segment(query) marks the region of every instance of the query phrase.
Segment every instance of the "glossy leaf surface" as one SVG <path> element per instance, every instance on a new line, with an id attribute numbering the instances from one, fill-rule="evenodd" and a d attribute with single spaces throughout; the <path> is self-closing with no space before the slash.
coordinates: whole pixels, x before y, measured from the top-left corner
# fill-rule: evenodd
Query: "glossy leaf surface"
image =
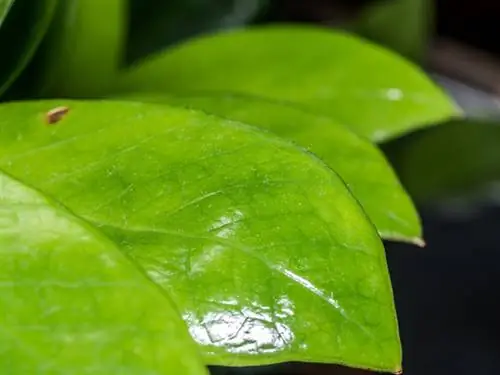
<path id="1" fill-rule="evenodd" d="M 4 93 L 20 74 L 33 57 L 49 26 L 56 8 L 57 0 L 39 0 L 35 1 L 27 0 L 17 0 L 11 5 L 10 10 L 1 26 L 0 39 L 0 51 L 2 51 L 0 62 L 0 96 Z"/>
<path id="2" fill-rule="evenodd" d="M 0 173 L 0 287 L 1 329 L 0 338 L 0 373 L 9 375 L 96 374 L 175 374 L 202 375 L 206 373 L 196 348 L 176 310 L 154 284 L 149 280 L 106 238 L 82 222 L 56 206 L 41 195 Z"/>
<path id="3" fill-rule="evenodd" d="M 361 204 L 383 238 L 421 243 L 421 227 L 418 215 L 408 195 L 398 181 L 396 176 L 380 151 L 368 141 L 361 138 L 328 117 L 317 115 L 283 103 L 248 96 L 234 95 L 203 95 L 174 97 L 150 95 L 141 97 L 146 101 L 171 103 L 196 108 L 228 118 L 267 129 L 304 147 L 319 157 L 342 177 L 354 195 Z"/>
<path id="4" fill-rule="evenodd" d="M 60 2 L 56 17 L 47 36 L 47 40 L 44 44 L 43 59 L 39 64 L 43 67 L 41 87 L 41 95 L 52 97 L 56 96 L 87 97 L 101 94 L 106 91 L 117 72 L 122 61 L 125 41 L 127 0 L 74 0 Z"/>
<path id="5" fill-rule="evenodd" d="M 183 94 L 195 91 L 216 91 L 251 94 L 271 99 L 293 102 L 320 113 L 327 115 L 349 126 L 359 134 L 376 141 L 382 141 L 430 124 L 458 115 L 458 110 L 448 97 L 416 67 L 390 52 L 350 35 L 325 29 L 301 26 L 266 26 L 204 37 L 172 49 L 130 69 L 122 78 L 118 86 L 120 92 L 155 91 Z"/>
<path id="6" fill-rule="evenodd" d="M 170 293 L 188 324 L 192 335 L 202 347 L 208 363 L 230 365 L 260 364 L 285 361 L 335 362 L 357 367 L 394 371 L 400 368 L 401 355 L 389 277 L 382 244 L 374 228 L 340 179 L 318 159 L 276 137 L 239 123 L 184 109 L 135 103 L 51 101 L 0 105 L 0 168 L 58 201 L 105 233 L 157 283 Z M 49 127 L 44 122 L 45 111 L 64 104 L 71 110 L 62 120 Z"/>

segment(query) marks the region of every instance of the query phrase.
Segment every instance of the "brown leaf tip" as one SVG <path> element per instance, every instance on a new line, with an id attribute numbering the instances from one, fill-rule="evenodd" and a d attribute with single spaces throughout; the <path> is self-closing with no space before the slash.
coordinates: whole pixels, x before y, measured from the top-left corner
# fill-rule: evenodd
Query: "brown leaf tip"
<path id="1" fill-rule="evenodd" d="M 60 106 L 49 110 L 46 114 L 46 120 L 47 124 L 52 125 L 57 123 L 69 112 L 69 108 L 65 106 Z"/>

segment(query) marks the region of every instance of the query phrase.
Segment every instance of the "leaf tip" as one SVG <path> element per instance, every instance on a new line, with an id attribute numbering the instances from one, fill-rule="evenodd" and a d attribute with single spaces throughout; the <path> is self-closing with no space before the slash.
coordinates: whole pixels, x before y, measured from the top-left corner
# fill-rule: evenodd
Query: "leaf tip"
<path id="1" fill-rule="evenodd" d="M 382 238 L 385 240 L 389 241 L 405 243 L 405 244 L 409 244 L 417 246 L 421 248 L 425 248 L 427 245 L 425 241 L 422 237 L 418 236 L 414 237 L 397 235 L 390 235 L 382 234 Z"/>
<path id="2" fill-rule="evenodd" d="M 425 248 L 427 245 L 424 239 L 419 237 L 416 237 L 410 240 L 411 243 L 421 248 Z"/>

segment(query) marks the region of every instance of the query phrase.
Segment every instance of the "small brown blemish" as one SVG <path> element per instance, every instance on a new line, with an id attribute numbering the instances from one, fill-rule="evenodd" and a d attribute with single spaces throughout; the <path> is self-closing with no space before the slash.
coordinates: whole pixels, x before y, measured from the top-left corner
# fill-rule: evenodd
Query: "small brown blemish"
<path id="1" fill-rule="evenodd" d="M 69 111 L 69 108 L 65 106 L 59 106 L 61 107 L 57 107 L 50 110 L 46 113 L 46 123 L 50 125 L 58 123 Z"/>

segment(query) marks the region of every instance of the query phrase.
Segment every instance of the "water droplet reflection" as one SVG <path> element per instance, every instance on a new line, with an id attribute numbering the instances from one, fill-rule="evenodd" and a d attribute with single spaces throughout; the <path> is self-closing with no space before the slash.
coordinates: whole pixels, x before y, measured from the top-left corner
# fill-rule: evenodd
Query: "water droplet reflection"
<path id="1" fill-rule="evenodd" d="M 402 90 L 395 88 L 391 88 L 386 91 L 386 98 L 392 101 L 398 101 L 403 99 L 403 94 Z"/>
<path id="2" fill-rule="evenodd" d="M 209 228 L 209 232 L 215 232 L 217 237 L 224 238 L 229 238 L 234 235 L 235 232 L 238 227 L 239 223 L 243 220 L 244 214 L 238 210 L 234 210 L 234 212 L 229 213 L 218 218 Z"/>
<path id="3" fill-rule="evenodd" d="M 201 345 L 224 347 L 227 352 L 252 354 L 276 352 L 290 346 L 294 339 L 294 334 L 285 321 L 294 315 L 294 305 L 285 295 L 276 300 L 274 308 L 253 302 L 248 306 L 243 307 L 236 305 L 234 300 L 218 302 L 212 305 L 213 309 L 202 316 L 198 316 L 195 312 L 186 313 L 183 317 L 188 324 L 191 335 Z"/>

